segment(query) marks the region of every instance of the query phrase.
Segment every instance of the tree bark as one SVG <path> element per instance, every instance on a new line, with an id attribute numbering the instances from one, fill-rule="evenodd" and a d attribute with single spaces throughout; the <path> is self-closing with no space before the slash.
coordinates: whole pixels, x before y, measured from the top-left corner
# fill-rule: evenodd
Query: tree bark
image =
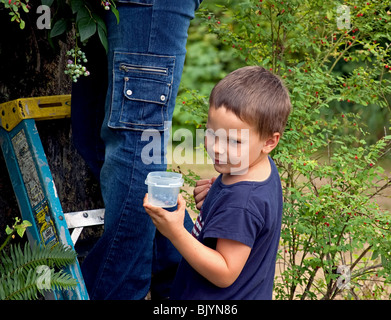
<path id="1" fill-rule="evenodd" d="M 36 19 L 40 16 L 36 12 L 38 1 L 30 1 L 31 8 L 28 14 L 21 14 L 26 23 L 25 30 L 20 30 L 18 23 L 10 21 L 8 10 L 0 7 L 0 28 L 1 32 L 0 41 L 0 103 L 20 98 L 67 94 L 71 94 L 71 81 L 64 73 L 66 61 L 66 52 L 72 45 L 71 39 L 65 36 L 51 47 L 48 38 L 49 30 L 39 30 L 36 25 Z M 64 212 L 103 208 L 99 185 L 89 169 L 72 144 L 72 133 L 70 119 L 37 121 L 37 126 Z M 14 194 L 2 153 L 0 151 L 0 239 L 4 238 L 6 225 L 12 225 L 15 217 L 20 217 L 19 209 Z"/>

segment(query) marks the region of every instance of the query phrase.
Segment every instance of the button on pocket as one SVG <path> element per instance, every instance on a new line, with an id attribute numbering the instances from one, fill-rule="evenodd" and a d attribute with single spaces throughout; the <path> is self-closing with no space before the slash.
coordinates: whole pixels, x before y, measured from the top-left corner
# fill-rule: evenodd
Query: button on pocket
<path id="1" fill-rule="evenodd" d="M 164 122 L 168 120 L 168 105 L 171 95 L 175 57 L 142 54 L 122 53 L 116 52 L 114 56 L 114 78 L 111 111 L 108 125 L 112 128 L 122 129 L 139 130 L 151 129 L 164 130 Z"/>

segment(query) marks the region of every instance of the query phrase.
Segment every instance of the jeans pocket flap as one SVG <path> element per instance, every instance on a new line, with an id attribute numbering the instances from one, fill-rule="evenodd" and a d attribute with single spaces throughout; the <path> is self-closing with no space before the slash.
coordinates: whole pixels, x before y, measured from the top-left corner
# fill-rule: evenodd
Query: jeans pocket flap
<path id="1" fill-rule="evenodd" d="M 163 83 L 155 80 L 125 77 L 124 94 L 127 99 L 137 101 L 153 103 L 165 105 L 169 95 L 170 88 L 170 84 Z"/>
<path id="2" fill-rule="evenodd" d="M 168 121 L 168 105 L 171 95 L 173 80 L 173 71 L 175 63 L 175 57 L 145 54 L 125 53 L 116 52 L 114 56 L 114 63 L 112 100 L 108 126 L 115 129 L 142 130 L 150 129 L 165 130 L 165 122 Z"/>

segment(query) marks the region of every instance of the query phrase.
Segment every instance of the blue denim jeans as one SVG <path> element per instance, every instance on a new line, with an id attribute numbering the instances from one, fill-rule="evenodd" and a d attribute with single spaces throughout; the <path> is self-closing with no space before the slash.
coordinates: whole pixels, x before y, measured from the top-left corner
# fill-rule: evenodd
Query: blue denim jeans
<path id="1" fill-rule="evenodd" d="M 105 203 L 105 220 L 104 233 L 87 256 L 82 266 L 83 274 L 91 299 L 143 299 L 150 289 L 159 297 L 167 297 L 180 258 L 179 254 L 167 239 L 158 233 L 142 206 L 143 198 L 147 190 L 145 180 L 148 172 L 166 170 L 164 149 L 169 126 L 172 117 L 185 58 L 188 27 L 201 0 L 120 0 L 116 3 L 120 14 L 120 22 L 118 26 L 114 14 L 108 13 L 107 19 L 109 50 L 107 57 L 107 70 L 97 70 L 97 65 L 105 69 L 105 63 L 98 54 L 90 78 L 83 79 L 74 87 L 72 95 L 72 110 L 74 142 L 80 152 L 89 164 L 96 176 L 100 178 L 102 196 Z M 152 163 L 144 160 L 141 153 L 151 147 L 151 142 L 142 135 L 149 130 L 161 133 L 161 139 L 154 141 L 156 147 L 161 151 Z M 100 119 L 104 119 L 100 134 L 105 146 L 104 153 L 100 145 L 96 125 Z M 192 221 L 187 213 L 184 225 L 189 229 L 192 227 Z M 104 113 L 99 114 L 99 109 L 104 105 Z M 108 71 L 108 82 L 103 74 Z M 102 102 L 102 91 L 105 96 L 105 103 Z M 98 76 L 93 76 L 93 70 Z"/>

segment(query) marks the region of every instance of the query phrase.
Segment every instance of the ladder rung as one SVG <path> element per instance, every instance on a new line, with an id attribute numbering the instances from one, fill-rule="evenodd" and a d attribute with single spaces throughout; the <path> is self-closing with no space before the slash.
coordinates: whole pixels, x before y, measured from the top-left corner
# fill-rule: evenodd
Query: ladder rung
<path id="1" fill-rule="evenodd" d="M 65 219 L 67 223 L 69 229 L 83 227 L 98 225 L 100 225 L 104 223 L 104 217 L 105 209 L 96 209 L 92 210 L 87 210 L 75 212 L 68 213 L 64 213 Z"/>

